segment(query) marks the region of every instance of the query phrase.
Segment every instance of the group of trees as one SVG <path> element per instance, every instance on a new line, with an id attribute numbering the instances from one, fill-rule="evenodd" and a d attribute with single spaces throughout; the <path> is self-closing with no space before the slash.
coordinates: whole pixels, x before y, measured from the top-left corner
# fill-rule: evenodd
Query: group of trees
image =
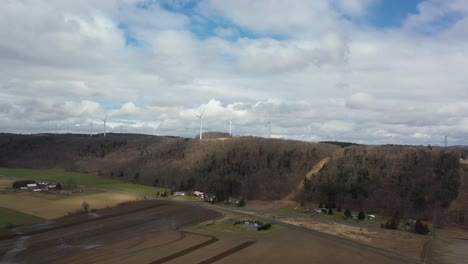
<path id="1" fill-rule="evenodd" d="M 411 229 L 414 233 L 421 234 L 428 234 L 430 231 L 429 226 L 421 221 L 419 218 L 418 220 L 414 221 L 413 219 L 412 221 L 408 220 L 405 224 L 404 222 L 405 225 L 410 227 L 410 231 Z M 381 224 L 382 229 L 383 228 L 396 230 L 399 228 L 402 218 L 399 212 L 396 212 L 385 224 Z"/>
<path id="2" fill-rule="evenodd" d="M 354 208 L 365 207 L 369 209 L 390 213 L 399 210 L 406 213 L 413 211 L 420 213 L 425 211 L 430 212 L 437 204 L 446 209 L 458 195 L 459 181 L 459 157 L 457 152 L 437 148 L 390 146 L 352 146 L 346 148 L 332 159 L 313 177 L 309 180 L 304 178 L 304 189 L 310 199 L 322 201 L 329 203 L 339 203 L 344 206 Z M 385 199 L 376 199 L 376 197 L 385 197 Z M 429 213 L 426 217 L 430 217 Z"/>

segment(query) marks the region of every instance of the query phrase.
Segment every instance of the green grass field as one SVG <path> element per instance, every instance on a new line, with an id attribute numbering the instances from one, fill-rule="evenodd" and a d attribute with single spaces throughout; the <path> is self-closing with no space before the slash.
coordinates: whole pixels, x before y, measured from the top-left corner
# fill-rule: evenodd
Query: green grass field
<path id="1" fill-rule="evenodd" d="M 162 194 L 166 191 L 169 192 L 169 189 L 129 183 L 123 183 L 117 180 L 103 178 L 96 175 L 90 174 L 71 172 L 55 169 L 47 169 L 43 170 L 35 169 L 18 169 L 0 168 L 0 175 L 14 178 L 35 180 L 36 181 L 43 181 L 66 184 L 72 182 L 78 185 L 83 185 L 89 188 L 101 189 L 104 190 L 128 192 L 145 195 L 154 195 L 158 192 Z"/>
<path id="2" fill-rule="evenodd" d="M 101 184 L 93 186 L 93 188 L 106 190 L 117 191 L 128 192 L 145 195 L 155 195 L 158 191 L 161 195 L 165 192 L 169 192 L 169 189 L 144 185 L 125 183 L 116 182 L 116 183 Z"/>
<path id="3" fill-rule="evenodd" d="M 20 169 L 0 168 L 0 175 L 8 176 L 18 178 L 25 179 L 29 179 L 37 181 L 59 182 L 64 183 L 70 180 L 77 184 L 89 186 L 93 185 L 102 184 L 115 183 L 119 181 L 104 178 L 91 174 L 68 172 L 63 170 L 53 169 Z"/>
<path id="4" fill-rule="evenodd" d="M 16 211 L 11 209 L 0 207 L 0 228 L 7 227 L 11 226 L 12 224 L 17 225 L 30 224 L 39 222 L 45 220 L 43 218 Z"/>

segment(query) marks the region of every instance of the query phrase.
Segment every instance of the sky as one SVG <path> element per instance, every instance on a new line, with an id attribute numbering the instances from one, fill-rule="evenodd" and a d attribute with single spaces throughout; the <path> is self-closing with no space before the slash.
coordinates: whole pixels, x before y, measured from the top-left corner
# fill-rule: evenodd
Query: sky
<path id="1" fill-rule="evenodd" d="M 216 0 L 3 0 L 0 11 L 0 132 L 17 133 L 89 133 L 92 122 L 94 133 L 103 133 L 103 119 L 107 116 L 107 132 L 121 132 L 194 137 L 198 133 L 199 119 L 195 116 L 204 111 L 203 131 L 228 131 L 231 120 L 233 136 L 268 136 L 268 128 L 265 124 L 270 121 L 272 137 L 310 141 L 338 140 L 369 144 L 386 144 L 443 145 L 445 135 L 451 145 L 468 143 L 468 1 L 464 0 L 238 0 L 234 1 Z"/>

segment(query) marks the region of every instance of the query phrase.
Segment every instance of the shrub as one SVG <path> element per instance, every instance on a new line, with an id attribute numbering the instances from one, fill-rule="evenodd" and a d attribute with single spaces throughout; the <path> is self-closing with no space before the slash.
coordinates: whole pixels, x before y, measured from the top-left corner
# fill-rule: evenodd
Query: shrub
<path id="1" fill-rule="evenodd" d="M 398 229 L 398 228 L 400 221 L 401 218 L 399 212 L 396 212 L 391 219 L 386 222 L 384 226 L 384 228 L 389 229 Z"/>
<path id="2" fill-rule="evenodd" d="M 365 213 L 362 211 L 360 211 L 358 215 L 358 219 L 360 220 L 364 220 L 366 217 Z"/>
<path id="3" fill-rule="evenodd" d="M 339 206 L 338 205 L 337 212 L 342 212 L 342 208 Z"/>
<path id="4" fill-rule="evenodd" d="M 330 207 L 330 209 L 328 209 L 328 215 L 333 215 L 333 211 Z"/>
<path id="5" fill-rule="evenodd" d="M 424 235 L 430 232 L 430 231 L 427 224 L 423 224 L 422 221 L 418 220 L 417 220 L 415 224 L 414 231 L 415 233 L 420 234 L 424 234 Z"/>
<path id="6" fill-rule="evenodd" d="M 323 206 L 321 202 L 318 207 L 321 208 L 323 208 Z"/>
<path id="7" fill-rule="evenodd" d="M 242 199 L 239 201 L 239 205 L 237 206 L 241 207 L 244 207 L 245 206 L 245 202 L 244 199 Z"/>
<path id="8" fill-rule="evenodd" d="M 346 209 L 344 213 L 345 217 L 350 218 L 352 217 L 350 210 Z"/>
<path id="9" fill-rule="evenodd" d="M 272 225 L 268 223 L 263 225 L 262 225 L 257 228 L 257 231 L 266 230 L 268 230 L 271 226 Z"/>

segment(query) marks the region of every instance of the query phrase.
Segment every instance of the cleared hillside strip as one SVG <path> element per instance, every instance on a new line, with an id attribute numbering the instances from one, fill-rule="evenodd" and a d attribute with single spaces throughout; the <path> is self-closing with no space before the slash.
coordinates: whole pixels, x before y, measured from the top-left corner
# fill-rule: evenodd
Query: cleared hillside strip
<path id="1" fill-rule="evenodd" d="M 323 167 L 330 159 L 330 157 L 328 157 L 320 161 L 315 165 L 313 167 L 306 175 L 305 178 L 309 180 L 313 177 L 312 176 L 319 172 Z M 287 201 L 291 200 L 295 198 L 297 194 L 304 190 L 304 180 L 301 180 L 301 182 L 299 182 L 296 188 L 290 193 L 285 197 L 284 196 L 283 200 Z"/>

